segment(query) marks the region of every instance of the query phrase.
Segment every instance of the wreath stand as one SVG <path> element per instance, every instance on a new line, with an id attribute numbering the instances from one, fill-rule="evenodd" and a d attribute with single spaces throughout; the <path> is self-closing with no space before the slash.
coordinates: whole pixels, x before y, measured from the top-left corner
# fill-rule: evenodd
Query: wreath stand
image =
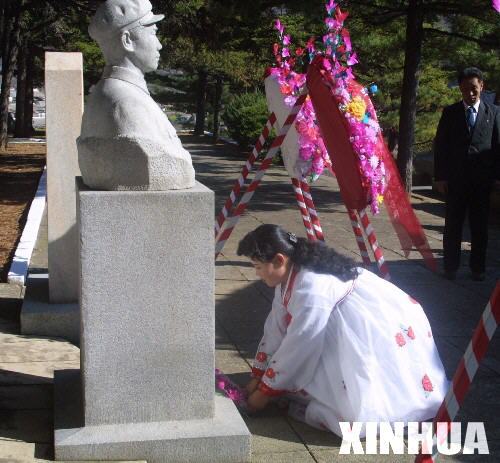
<path id="1" fill-rule="evenodd" d="M 457 415 L 483 358 L 486 353 L 492 338 L 500 322 L 500 283 L 498 281 L 494 290 L 454 375 L 449 389 L 432 423 L 432 450 L 423 446 L 421 452 L 416 456 L 415 463 L 435 463 L 438 456 L 437 443 L 446 440 L 450 430 L 449 426 L 445 427 L 445 432 L 438 433 L 443 427 L 439 428 L 438 423 L 451 423 Z M 216 221 L 215 227 L 216 245 L 215 259 L 219 255 L 246 208 L 266 171 L 271 163 L 306 98 L 306 93 L 299 97 L 261 164 L 239 203 L 233 211 L 238 196 L 272 128 L 276 123 L 275 113 L 271 114 L 257 142 Z M 382 277 L 391 279 L 373 229 L 365 209 L 348 209 L 352 227 L 365 267 L 371 263 L 362 231 L 366 234 Z M 324 240 L 324 236 L 311 194 L 308 182 L 304 177 L 300 179 L 292 177 L 291 181 L 309 240 Z"/>
<path id="2" fill-rule="evenodd" d="M 275 139 L 238 204 L 235 206 L 242 189 L 251 170 L 268 137 L 272 127 L 277 125 L 275 113 L 271 113 L 265 125 L 230 194 L 216 220 L 215 227 L 215 259 L 220 254 L 256 190 L 294 122 L 307 96 L 307 92 L 299 96 Z M 389 271 L 378 243 L 374 229 L 371 224 L 365 207 L 364 209 L 348 209 L 348 212 L 354 235 L 360 251 L 364 266 L 369 266 L 371 263 L 363 233 L 365 234 L 373 253 L 381 276 L 386 279 L 390 279 Z M 307 234 L 308 239 L 312 241 L 317 240 L 324 241 L 324 236 L 317 211 L 313 201 L 309 184 L 306 178 L 291 177 L 291 181 L 297 202 Z"/>

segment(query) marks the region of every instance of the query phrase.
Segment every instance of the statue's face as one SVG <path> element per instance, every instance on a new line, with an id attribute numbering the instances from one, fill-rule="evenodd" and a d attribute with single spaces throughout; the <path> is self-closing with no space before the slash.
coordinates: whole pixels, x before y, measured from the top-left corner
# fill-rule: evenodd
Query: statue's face
<path id="1" fill-rule="evenodd" d="M 155 24 L 148 26 L 140 26 L 130 31 L 133 44 L 134 51 L 129 54 L 131 61 L 140 69 L 145 73 L 156 70 L 158 67 L 160 56 L 159 52 L 162 48 L 162 46 L 156 35 L 157 31 L 157 26 Z"/>

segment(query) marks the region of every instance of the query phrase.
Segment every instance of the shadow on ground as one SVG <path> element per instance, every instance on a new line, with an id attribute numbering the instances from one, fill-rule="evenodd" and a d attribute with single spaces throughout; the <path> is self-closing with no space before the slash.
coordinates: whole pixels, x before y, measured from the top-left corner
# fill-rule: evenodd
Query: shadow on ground
<path id="1" fill-rule="evenodd" d="M 480 297 L 460 287 L 457 283 L 441 279 L 423 267 L 407 260 L 389 262 L 394 283 L 411 295 L 421 303 L 430 321 L 438 348 L 449 379 L 453 375 L 484 309 L 488 296 Z M 216 302 L 217 338 L 217 350 L 237 350 L 243 359 L 250 365 L 261 337 L 265 320 L 270 310 L 273 291 L 259 281 L 253 281 L 243 288 L 224 295 L 219 295 Z M 490 445 L 491 456 L 465 455 L 454 455 L 452 462 L 492 462 L 500 459 L 500 410 L 498 400 L 500 388 L 500 336 L 493 341 L 467 396 L 460 413 L 455 420 L 463 423 L 463 440 L 467 422 L 484 422 Z M 275 439 L 293 441 L 297 438 L 308 445 L 325 445 L 330 448 L 338 448 L 341 440 L 286 417 L 285 411 L 274 406 L 264 413 L 253 416 L 248 423 L 253 434 Z M 287 435 L 279 426 L 274 428 L 264 424 L 272 417 L 286 420 L 293 432 Z M 237 383 L 243 385 L 249 380 L 249 373 L 240 372 L 229 376 Z M 243 261 L 220 261 L 215 266 L 244 265 Z"/>

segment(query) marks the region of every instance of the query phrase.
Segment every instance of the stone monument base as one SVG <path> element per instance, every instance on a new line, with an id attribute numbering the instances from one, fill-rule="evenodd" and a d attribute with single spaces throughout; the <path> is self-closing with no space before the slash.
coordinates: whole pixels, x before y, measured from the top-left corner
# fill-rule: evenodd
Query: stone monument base
<path id="1" fill-rule="evenodd" d="M 60 337 L 68 340 L 76 345 L 79 345 L 80 325 L 80 316 L 78 303 L 65 303 L 55 304 L 49 302 L 49 285 L 47 273 L 37 274 L 33 273 L 28 276 L 26 284 L 26 291 L 23 303 L 20 317 L 21 333 L 27 335 L 34 335 L 56 337 Z"/>
<path id="2" fill-rule="evenodd" d="M 54 382 L 55 396 L 55 460 L 145 460 L 149 463 L 179 462 L 248 462 L 250 458 L 250 433 L 232 401 L 222 396 L 215 396 L 215 416 L 211 419 L 201 419 L 142 423 L 84 426 L 81 410 L 81 386 L 80 370 L 60 370 L 55 372 Z"/>

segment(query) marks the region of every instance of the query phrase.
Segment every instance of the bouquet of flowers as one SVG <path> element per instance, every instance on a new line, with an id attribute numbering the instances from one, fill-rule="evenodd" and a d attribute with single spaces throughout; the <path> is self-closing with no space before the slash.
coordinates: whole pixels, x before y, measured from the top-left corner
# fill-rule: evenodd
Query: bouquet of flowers
<path id="1" fill-rule="evenodd" d="M 240 387 L 234 383 L 225 375 L 218 369 L 215 369 L 215 385 L 217 390 L 218 390 L 235 403 L 239 407 L 244 410 L 247 406 L 247 400 L 248 396 L 245 390 Z"/>

